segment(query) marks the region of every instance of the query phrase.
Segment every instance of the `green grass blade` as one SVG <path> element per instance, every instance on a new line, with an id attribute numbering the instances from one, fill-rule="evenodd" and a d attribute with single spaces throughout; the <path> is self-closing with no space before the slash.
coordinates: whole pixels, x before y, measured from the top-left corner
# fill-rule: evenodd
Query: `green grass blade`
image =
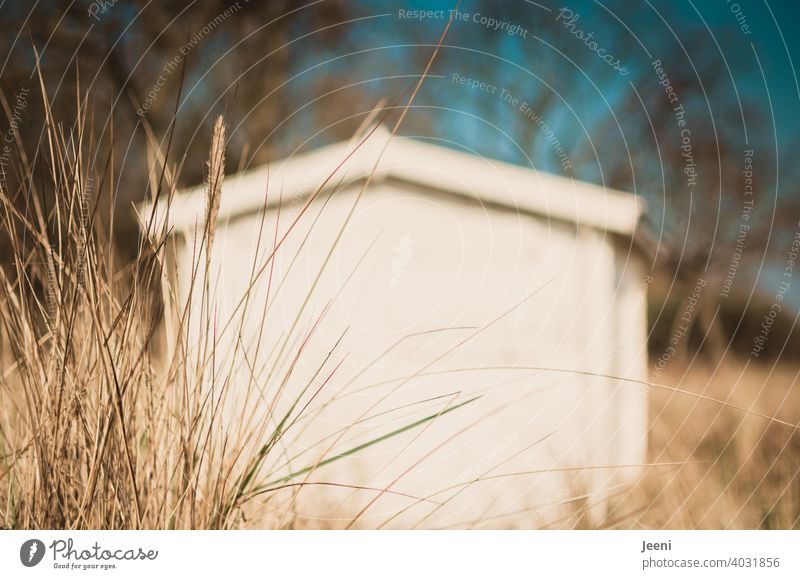
<path id="1" fill-rule="evenodd" d="M 253 490 L 256 492 L 269 492 L 273 486 L 282 484 L 292 480 L 313 470 L 354 454 L 374 445 L 387 440 L 424 424 L 464 406 L 471 403 L 480 398 L 480 395 L 439 412 L 435 413 L 386 434 L 380 436 L 320 462 L 314 465 L 306 467 L 275 480 L 268 482 Z"/>

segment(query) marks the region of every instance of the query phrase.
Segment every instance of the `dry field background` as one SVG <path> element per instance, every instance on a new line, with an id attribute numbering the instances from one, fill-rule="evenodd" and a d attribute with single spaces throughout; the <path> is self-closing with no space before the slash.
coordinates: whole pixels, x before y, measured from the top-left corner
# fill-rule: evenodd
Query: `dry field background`
<path id="1" fill-rule="evenodd" d="M 611 513 L 604 526 L 613 528 L 736 529 L 796 529 L 800 524 L 800 435 L 794 427 L 728 406 L 661 389 L 652 389 L 650 395 L 650 421 L 649 458 L 652 463 L 687 462 L 677 467 L 653 467 L 647 470 L 640 484 L 630 491 Z M 732 361 L 716 367 L 697 364 L 680 371 L 675 367 L 664 375 L 663 382 L 691 392 L 726 402 L 737 407 L 797 424 L 798 368 L 793 364 L 744 364 Z"/>

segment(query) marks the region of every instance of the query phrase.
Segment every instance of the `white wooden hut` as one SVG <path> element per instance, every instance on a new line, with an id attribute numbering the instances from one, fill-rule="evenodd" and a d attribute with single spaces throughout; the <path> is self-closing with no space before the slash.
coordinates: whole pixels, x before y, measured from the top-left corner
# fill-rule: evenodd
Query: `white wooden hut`
<path id="1" fill-rule="evenodd" d="M 225 380 L 240 399 L 228 415 L 232 432 L 273 410 L 276 417 L 310 384 L 302 400 L 305 416 L 282 438 L 280 451 L 265 469 L 273 478 L 301 471 L 295 480 L 342 483 L 367 489 L 317 486 L 300 494 L 314 504 L 298 516 L 330 516 L 337 527 L 368 505 L 356 524 L 363 527 L 447 527 L 452 526 L 539 527 L 553 522 L 582 500 L 596 517 L 610 504 L 607 499 L 632 482 L 646 458 L 647 388 L 603 375 L 646 381 L 646 259 L 634 241 L 644 204 L 634 195 L 481 157 L 432 140 L 394 137 L 381 128 L 367 139 L 324 147 L 226 178 L 210 260 L 210 304 L 202 315 L 196 299 L 189 333 L 198 344 L 204 332 L 213 332 L 217 345 L 213 362 L 217 384 Z M 204 269 L 204 259 L 198 255 L 206 213 L 206 192 L 202 186 L 176 196 L 169 211 L 163 203 L 155 207 L 157 223 L 167 222 L 174 240 L 180 301 L 189 298 L 192 268 Z M 323 461 L 364 445 L 362 449 L 327 464 Z M 145 220 L 154 207 L 138 208 Z"/>

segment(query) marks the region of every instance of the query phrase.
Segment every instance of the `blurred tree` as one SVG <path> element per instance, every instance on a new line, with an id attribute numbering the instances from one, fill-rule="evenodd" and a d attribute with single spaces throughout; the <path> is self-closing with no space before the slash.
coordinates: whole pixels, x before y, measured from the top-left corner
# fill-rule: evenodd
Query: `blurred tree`
<path id="1" fill-rule="evenodd" d="M 5 59 L 0 74 L 0 86 L 8 103 L 22 87 L 32 95 L 20 128 L 24 144 L 34 150 L 45 121 L 44 106 L 36 96 L 39 82 L 35 74 L 38 54 L 45 89 L 52 104 L 54 119 L 75 119 L 80 99 L 86 98 L 92 124 L 92 139 L 98 140 L 95 170 L 101 172 L 111 150 L 115 153 L 117 186 L 111 196 L 122 215 L 129 216 L 131 203 L 143 199 L 148 186 L 147 171 L 143 170 L 148 148 L 157 143 L 165 150 L 169 144 L 172 163 L 183 165 L 179 177 L 182 186 L 202 181 L 212 118 L 223 111 L 232 130 L 228 147 L 229 170 L 250 163 L 261 163 L 276 155 L 275 140 L 263 140 L 294 106 L 293 86 L 285 86 L 291 69 L 291 51 L 336 42 L 345 18 L 344 2 L 336 0 L 310 4 L 297 0 L 261 2 L 210 0 L 128 0 L 62 1 L 41 3 L 7 2 L 0 11 L 0 26 L 9 33 L 0 36 L 0 51 Z M 122 225 L 135 235 L 135 225 L 129 221 Z M 148 141 L 145 128 L 153 135 Z M 119 238 L 126 245 L 126 235 Z"/>

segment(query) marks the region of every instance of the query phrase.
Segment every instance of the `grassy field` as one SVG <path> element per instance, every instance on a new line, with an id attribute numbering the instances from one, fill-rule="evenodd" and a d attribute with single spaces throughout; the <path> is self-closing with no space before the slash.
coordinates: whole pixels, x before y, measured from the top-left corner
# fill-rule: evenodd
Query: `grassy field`
<path id="1" fill-rule="evenodd" d="M 798 420 L 798 370 L 794 365 L 744 364 L 734 361 L 716 368 L 699 364 L 680 372 L 675 369 L 664 375 L 664 382 L 691 392 L 716 399 L 750 412 L 662 389 L 652 389 L 650 397 L 650 423 L 649 454 L 651 463 L 686 462 L 676 467 L 653 467 L 647 470 L 639 484 L 622 495 L 603 526 L 612 528 L 737 529 L 787 529 L 800 527 L 800 433 L 793 427 L 752 413 L 758 413 L 796 424 Z"/>
<path id="2" fill-rule="evenodd" d="M 118 260 L 111 228 L 115 190 L 113 164 L 92 170 L 86 110 L 68 132 L 52 118 L 35 152 L 16 158 L 17 188 L 0 185 L 0 219 L 5 247 L 0 277 L 0 528 L 238 528 L 267 523 L 257 512 L 265 497 L 307 484 L 306 474 L 345 455 L 326 456 L 324 461 L 300 465 L 296 474 L 272 485 L 276 475 L 263 467 L 303 416 L 314 394 L 335 378 L 335 371 L 303 386 L 284 415 L 271 415 L 231 430 L 223 421 L 230 385 L 224 376 L 208 375 L 209 362 L 214 360 L 216 326 L 203 290 L 210 283 L 201 266 L 213 242 L 224 160 L 225 127 L 220 119 L 215 126 L 208 165 L 206 226 L 199 236 L 192 282 L 198 287 L 199 308 L 177 307 L 164 265 L 164 243 L 168 232 L 144 223 L 150 234 L 139 239 L 134 262 Z M 634 487 L 619 490 L 601 528 L 797 528 L 800 515 L 800 436 L 797 431 L 797 368 L 766 363 L 744 365 L 734 360 L 714 370 L 698 364 L 683 372 L 676 362 L 659 381 L 687 392 L 652 387 L 650 410 L 649 461 L 654 464 Z M 569 500 L 567 517 L 547 526 L 564 528 L 599 526 L 586 516 L 587 502 Z M 152 163 L 154 194 L 168 200 L 177 186 L 165 164 Z M 187 315 L 196 310 L 206 328 L 200 344 L 189 343 Z M 292 377 L 293 364 L 279 363 L 275 374 L 276 398 Z M 280 350 L 289 362 L 302 353 L 289 347 L 289 336 Z M 315 526 L 282 516 L 279 527 Z M 522 527 L 526 519 L 496 526 Z M 324 519 L 325 504 L 315 505 Z"/>

